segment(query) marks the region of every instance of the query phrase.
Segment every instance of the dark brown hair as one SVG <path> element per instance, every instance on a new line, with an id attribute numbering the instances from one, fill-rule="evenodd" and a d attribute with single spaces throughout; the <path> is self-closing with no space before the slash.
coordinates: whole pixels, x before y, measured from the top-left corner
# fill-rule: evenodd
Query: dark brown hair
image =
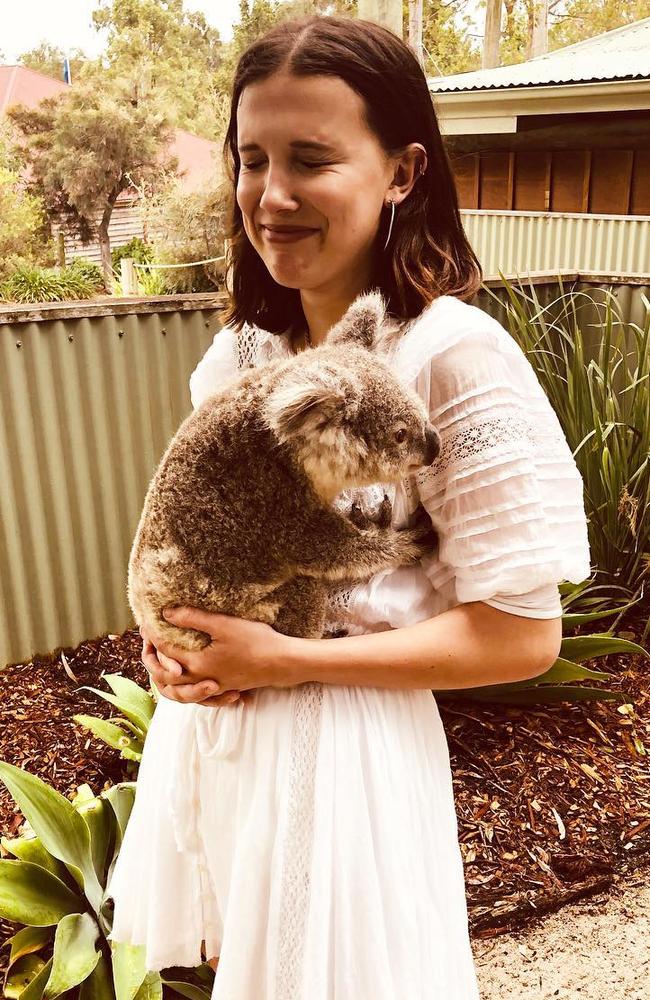
<path id="1" fill-rule="evenodd" d="M 411 49 L 392 31 L 371 21 L 312 15 L 279 23 L 248 47 L 241 55 L 235 73 L 229 123 L 223 149 L 227 172 L 232 184 L 232 203 L 229 237 L 232 274 L 232 299 L 221 320 L 239 331 L 246 322 L 275 333 L 297 333 L 306 327 L 299 289 L 286 288 L 275 281 L 245 233 L 235 194 L 241 166 L 237 145 L 237 107 L 244 88 L 283 69 L 297 76 L 328 75 L 339 77 L 363 98 L 366 122 L 388 155 L 397 155 L 411 142 L 421 143 L 427 151 L 428 166 L 396 213 L 388 251 L 377 250 L 375 272 L 369 287 L 379 288 L 386 302 L 388 315 L 403 320 L 415 317 L 434 299 L 444 294 L 466 299 L 475 295 L 482 278 L 480 265 L 465 235 L 460 218 L 456 190 L 423 70 Z"/>

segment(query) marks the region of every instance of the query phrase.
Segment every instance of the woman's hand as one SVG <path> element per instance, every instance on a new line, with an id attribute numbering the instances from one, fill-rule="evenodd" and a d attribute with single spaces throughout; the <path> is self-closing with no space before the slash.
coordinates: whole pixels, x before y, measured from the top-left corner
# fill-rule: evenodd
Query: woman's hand
<path id="1" fill-rule="evenodd" d="M 142 660 L 161 694 L 173 700 L 181 702 L 199 702 L 206 705 L 222 705 L 234 693 L 242 693 L 261 686 L 291 686 L 282 667 L 285 645 L 288 638 L 266 624 L 228 615 L 209 613 L 196 608 L 170 608 L 163 611 L 164 617 L 171 623 L 205 632 L 211 636 L 211 643 L 200 651 L 188 651 L 175 646 L 144 627 L 140 631 L 144 641 Z"/>
<path id="2" fill-rule="evenodd" d="M 239 691 L 226 691 L 217 694 L 221 689 L 215 681 L 205 680 L 197 684 L 184 682 L 182 664 L 158 650 L 141 626 L 140 631 L 143 641 L 141 659 L 150 676 L 150 682 L 162 696 L 184 703 L 200 703 L 212 707 L 217 707 L 236 703 L 243 697 Z M 164 671 L 180 680 L 173 685 L 168 685 L 163 679 Z"/>

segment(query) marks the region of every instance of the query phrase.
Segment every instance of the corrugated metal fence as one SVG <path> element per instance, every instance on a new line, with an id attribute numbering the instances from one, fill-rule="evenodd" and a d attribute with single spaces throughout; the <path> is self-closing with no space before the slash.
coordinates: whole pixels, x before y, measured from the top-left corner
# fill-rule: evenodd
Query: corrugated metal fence
<path id="1" fill-rule="evenodd" d="M 650 273 L 650 216 L 635 217 L 512 211 L 463 210 L 461 214 L 465 230 L 488 278 L 500 273 L 525 275 L 531 272 L 569 270 L 583 272 L 602 272 L 623 274 Z"/>
<path id="2" fill-rule="evenodd" d="M 219 329 L 223 296 L 194 295 L 137 301 L 119 300 L 19 308 L 0 314 L 0 667 L 110 632 L 120 632 L 134 625 L 125 595 L 128 557 L 148 483 L 170 438 L 191 409 L 187 379 Z M 617 288 L 625 312 L 641 317 L 643 288 L 620 281 Z M 548 299 L 557 294 L 557 281 L 548 279 L 536 289 Z M 484 293 L 478 304 L 497 316 L 501 306 Z"/>
<path id="3" fill-rule="evenodd" d="M 111 631 L 121 631 L 133 624 L 125 594 L 128 556 L 148 483 L 168 441 L 191 408 L 187 379 L 220 326 L 215 296 L 203 295 L 138 304 L 109 302 L 92 307 L 81 303 L 17 310 L 0 316 L 0 667 Z"/>

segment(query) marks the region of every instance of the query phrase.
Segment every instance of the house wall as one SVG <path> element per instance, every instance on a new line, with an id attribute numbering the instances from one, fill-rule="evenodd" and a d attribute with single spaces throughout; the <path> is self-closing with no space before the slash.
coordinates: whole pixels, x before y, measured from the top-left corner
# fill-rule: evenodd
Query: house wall
<path id="1" fill-rule="evenodd" d="M 473 152 L 451 157 L 461 208 L 503 211 L 525 211 L 650 216 L 650 149 L 572 149 L 550 150 L 542 148 Z"/>
<path id="2" fill-rule="evenodd" d="M 134 237 L 144 238 L 144 225 L 137 201 L 134 199 L 118 203 L 113 211 L 109 227 L 110 249 L 114 249 L 127 243 Z M 99 244 L 97 240 L 93 238 L 88 244 L 83 244 L 76 230 L 67 224 L 53 225 L 54 234 L 62 232 L 64 236 L 65 259 L 68 264 L 73 257 L 81 257 L 100 264 L 101 257 Z"/>

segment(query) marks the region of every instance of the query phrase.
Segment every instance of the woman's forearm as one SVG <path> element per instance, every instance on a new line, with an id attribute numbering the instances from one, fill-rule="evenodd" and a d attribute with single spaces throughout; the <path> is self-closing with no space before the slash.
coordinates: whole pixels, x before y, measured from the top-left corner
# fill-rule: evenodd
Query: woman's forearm
<path id="1" fill-rule="evenodd" d="M 511 682 L 533 677 L 545 672 L 558 658 L 562 635 L 561 619 L 532 619 L 503 612 L 481 602 L 460 605 L 435 617 L 406 627 L 375 633 L 331 639 L 305 639 L 287 636 L 279 672 L 283 680 L 278 686 L 291 686 L 309 681 L 338 685 L 383 687 L 390 688 L 457 689 Z"/>

